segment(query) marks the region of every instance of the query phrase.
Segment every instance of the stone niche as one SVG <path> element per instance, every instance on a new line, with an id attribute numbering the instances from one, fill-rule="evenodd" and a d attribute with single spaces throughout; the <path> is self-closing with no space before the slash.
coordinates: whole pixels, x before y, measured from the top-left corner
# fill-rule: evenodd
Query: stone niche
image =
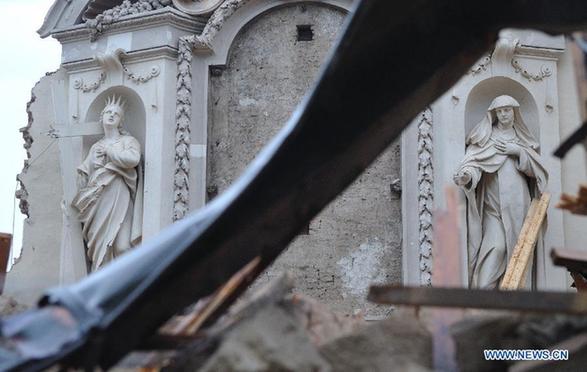
<path id="1" fill-rule="evenodd" d="M 576 86 L 573 82 L 573 67 L 564 37 L 552 37 L 536 32 L 512 30 L 502 32 L 494 50 L 483 58 L 450 90 L 432 105 L 434 149 L 433 165 L 434 171 L 434 198 L 436 206 L 442 206 L 444 198 L 444 186 L 453 184 L 452 177 L 465 152 L 465 139 L 472 129 L 486 114 L 491 101 L 497 96 L 510 95 L 520 103 L 520 111 L 530 131 L 539 142 L 541 156 L 549 175 L 547 191 L 551 193 L 552 199 L 548 210 L 544 238 L 544 248 L 537 249 L 534 259 L 533 281 L 535 288 L 546 290 L 568 290 L 569 278 L 565 271 L 552 265 L 549 255 L 551 247 L 577 247 L 581 233 L 581 223 L 578 218 L 564 213 L 554 207 L 562 191 L 572 192 L 585 176 L 585 161 L 574 152 L 562 162 L 551 155 L 564 138 L 579 125 Z M 467 273 L 467 262 L 466 245 L 467 229 L 463 222 L 461 240 L 463 253 L 462 266 L 463 273 Z M 467 221 L 464 208 L 461 215 L 461 221 Z M 405 136 L 416 136 L 409 133 Z"/>
<path id="2" fill-rule="evenodd" d="M 226 63 L 210 67 L 208 101 L 206 198 L 209 200 L 232 184 L 268 141 L 280 130 L 317 77 L 320 67 L 336 39 L 346 14 L 345 9 L 315 2 L 276 7 L 258 15 L 241 29 L 230 45 Z M 374 282 L 402 283 L 401 225 L 401 190 L 392 189 L 392 184 L 401 176 L 400 147 L 397 143 L 389 148 L 358 180 L 317 216 L 260 279 L 258 283 L 267 281 L 279 272 L 288 271 L 294 274 L 297 290 L 330 305 L 336 310 L 346 313 L 365 311 L 368 318 L 383 315 L 387 309 L 378 308 L 366 302 L 367 287 Z"/>
<path id="3" fill-rule="evenodd" d="M 22 256 L 8 275 L 5 292 L 23 303 L 33 304 L 47 288 L 74 282 L 88 275 L 80 220 L 71 203 L 77 191 L 77 169 L 93 144 L 104 135 L 98 120 L 107 97 L 115 94 L 125 100 L 127 105 L 123 128 L 136 138 L 141 145 L 144 194 L 143 195 L 142 236 L 144 242 L 174 221 L 174 205 L 176 165 L 176 114 L 178 45 L 180 38 L 202 32 L 205 18 L 191 16 L 171 7 L 129 16 L 114 23 L 100 33 L 83 23 L 80 16 L 69 17 L 73 14 L 82 15 L 86 1 L 67 1 L 57 0 L 47 16 L 41 34 L 54 36 L 62 45 L 62 62 L 59 71 L 42 79 L 33 90 L 33 98 L 29 108 L 31 121 L 23 134 L 32 139 L 29 144 L 30 159 L 20 176 L 23 205 L 28 207 L 29 218 L 25 220 Z"/>

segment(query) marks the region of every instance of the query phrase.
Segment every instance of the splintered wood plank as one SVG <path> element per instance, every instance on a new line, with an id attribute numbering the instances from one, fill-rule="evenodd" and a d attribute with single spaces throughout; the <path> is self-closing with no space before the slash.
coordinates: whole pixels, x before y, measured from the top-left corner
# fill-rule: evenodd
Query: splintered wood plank
<path id="1" fill-rule="evenodd" d="M 224 285 L 211 296 L 198 306 L 189 314 L 182 316 L 176 316 L 174 323 L 160 329 L 160 333 L 171 336 L 188 337 L 195 335 L 205 322 L 217 315 L 224 306 L 244 291 L 256 276 L 261 258 L 257 257 L 230 278 Z"/>
<path id="2" fill-rule="evenodd" d="M 522 287 L 529 266 L 529 262 L 533 254 L 540 229 L 544 221 L 550 198 L 550 193 L 543 193 L 539 200 L 533 199 L 513 252 L 500 285 L 500 289 L 505 290 L 516 290 Z"/>
<path id="3" fill-rule="evenodd" d="M 544 292 L 540 291 L 505 291 L 474 289 L 452 288 L 407 287 L 394 286 L 371 286 L 368 298 L 373 303 L 399 305 L 470 308 L 521 311 L 526 312 L 535 312 L 581 314 L 587 314 L 587 293 Z"/>

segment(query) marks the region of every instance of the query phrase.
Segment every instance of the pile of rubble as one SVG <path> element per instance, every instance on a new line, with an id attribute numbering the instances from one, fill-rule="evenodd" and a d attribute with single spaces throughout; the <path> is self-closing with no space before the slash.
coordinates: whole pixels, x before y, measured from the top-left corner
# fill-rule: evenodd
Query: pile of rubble
<path id="1" fill-rule="evenodd" d="M 438 355 L 440 359 L 453 358 L 459 371 L 483 371 L 510 370 L 525 371 L 580 370 L 579 366 L 587 364 L 587 318 L 558 315 L 543 316 L 513 312 L 501 312 L 450 310 L 416 310 L 407 307 L 396 309 L 388 319 L 370 322 L 366 321 L 360 316 L 344 316 L 330 311 L 325 305 L 305 296 L 292 293 L 293 283 L 289 276 L 282 276 L 264 288 L 238 303 L 213 325 L 203 329 L 187 343 L 173 350 L 131 354 L 113 370 L 122 372 L 146 368 L 167 371 L 240 371 L 244 372 L 279 371 L 429 371 L 434 369 L 433 351 L 435 343 L 434 323 L 438 312 L 460 312 L 461 318 L 449 330 L 456 346 L 452 355 Z M 482 351 L 490 349 L 546 349 L 551 348 L 570 350 L 569 360 L 561 363 L 486 361 Z"/>

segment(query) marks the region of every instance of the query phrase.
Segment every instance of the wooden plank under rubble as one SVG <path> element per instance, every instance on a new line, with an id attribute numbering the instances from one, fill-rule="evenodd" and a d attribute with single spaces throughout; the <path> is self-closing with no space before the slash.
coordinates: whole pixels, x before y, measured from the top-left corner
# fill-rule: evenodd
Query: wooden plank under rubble
<path id="1" fill-rule="evenodd" d="M 543 193 L 539 200 L 533 200 L 530 207 L 511 257 L 500 285 L 500 289 L 507 290 L 514 290 L 522 288 L 534 250 L 540 230 L 545 218 L 548 205 L 550 201 L 550 193 Z"/>
<path id="2" fill-rule="evenodd" d="M 575 314 L 587 314 L 587 293 L 576 293 L 529 291 L 505 291 L 457 288 L 434 288 L 390 286 L 371 286 L 368 298 L 371 302 L 382 304 L 440 307 L 475 308 L 482 309 L 507 310 L 530 312 L 562 313 Z"/>

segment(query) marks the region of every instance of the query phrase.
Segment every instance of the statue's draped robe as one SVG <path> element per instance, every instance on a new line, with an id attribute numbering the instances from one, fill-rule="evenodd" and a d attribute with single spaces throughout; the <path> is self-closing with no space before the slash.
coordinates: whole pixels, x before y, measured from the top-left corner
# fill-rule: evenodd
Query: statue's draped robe
<path id="1" fill-rule="evenodd" d="M 140 146 L 137 140 L 129 135 L 123 135 L 113 142 L 103 138 L 92 146 L 84 162 L 78 167 L 78 171 L 87 177 L 87 184 L 81 188 L 72 203 L 79 211 L 79 218 L 83 225 L 83 234 L 87 244 L 88 255 L 93 271 L 105 264 L 139 242 L 142 235 L 142 191 L 139 167 L 141 157 Z M 106 157 L 99 157 L 96 152 L 99 147 L 105 148 Z"/>
<path id="2" fill-rule="evenodd" d="M 465 157 L 458 171 L 469 173 L 472 180 L 464 188 L 468 203 L 467 214 L 470 285 L 475 288 L 495 288 L 504 273 L 516 243 L 531 202 L 531 197 L 543 192 L 547 183 L 547 173 L 542 165 L 538 153 L 526 142 L 521 140 L 514 127 L 504 128 L 497 124 L 492 127 L 490 139 L 482 145 L 478 143 L 471 144 L 467 147 Z M 501 154 L 494 146 L 496 140 L 517 143 L 521 149 L 520 157 Z"/>

